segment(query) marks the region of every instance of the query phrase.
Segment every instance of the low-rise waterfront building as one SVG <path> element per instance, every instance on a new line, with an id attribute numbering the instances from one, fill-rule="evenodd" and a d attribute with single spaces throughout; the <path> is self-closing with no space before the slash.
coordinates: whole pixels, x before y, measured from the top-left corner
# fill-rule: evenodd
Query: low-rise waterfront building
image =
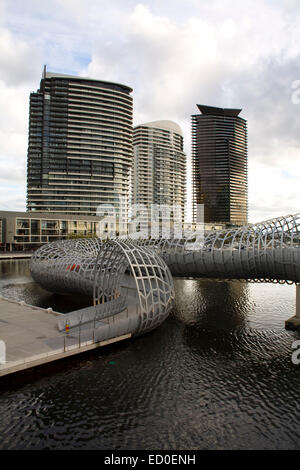
<path id="1" fill-rule="evenodd" d="M 62 239 L 79 236 L 96 236 L 98 232 L 98 225 L 101 219 L 100 217 L 92 216 L 85 216 L 47 213 L 23 212 L 0 211 L 0 251 L 9 251 L 32 250 L 43 244 Z"/>

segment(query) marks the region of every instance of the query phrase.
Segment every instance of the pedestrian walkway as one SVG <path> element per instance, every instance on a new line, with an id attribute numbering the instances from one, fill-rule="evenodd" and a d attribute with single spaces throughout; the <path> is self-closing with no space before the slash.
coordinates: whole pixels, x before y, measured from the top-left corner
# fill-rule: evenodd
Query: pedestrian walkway
<path id="1" fill-rule="evenodd" d="M 50 309 L 44 309 L 24 304 L 24 302 L 17 302 L 2 298 L 0 298 L 0 339 L 5 345 L 5 363 L 0 364 L 0 377 L 15 372 L 53 361 L 89 350 L 128 338 L 132 335 L 127 334 L 97 342 L 95 340 L 92 328 L 74 329 L 68 335 L 64 332 L 60 333 L 57 326 L 58 316 L 63 316 L 63 314 L 54 312 Z"/>

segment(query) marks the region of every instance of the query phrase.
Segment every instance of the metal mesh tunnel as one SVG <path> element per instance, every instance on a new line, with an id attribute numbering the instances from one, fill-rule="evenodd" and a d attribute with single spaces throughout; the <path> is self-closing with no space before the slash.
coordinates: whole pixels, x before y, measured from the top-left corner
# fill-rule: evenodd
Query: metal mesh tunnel
<path id="1" fill-rule="evenodd" d="M 174 291 L 172 275 L 187 277 L 206 277 L 224 279 L 235 279 L 267 282 L 300 283 L 300 213 L 256 224 L 210 233 L 192 233 L 183 238 L 157 239 L 146 239 L 118 238 L 103 242 L 99 239 L 83 239 L 76 241 L 58 241 L 43 246 L 33 254 L 31 262 L 31 273 L 34 280 L 47 290 L 57 293 L 80 294 L 90 295 L 92 306 L 62 316 L 58 322 L 61 331 L 66 321 L 72 326 L 92 322 L 97 323 L 97 337 L 103 339 L 127 333 L 134 335 L 145 333 L 160 325 L 171 311 L 174 299 Z"/>
<path id="2" fill-rule="evenodd" d="M 165 261 L 174 276 L 207 277 L 225 279 L 242 279 L 246 280 L 296 283 L 300 283 L 300 213 L 296 214 L 273 219 L 256 224 L 251 224 L 238 228 L 234 227 L 223 231 L 207 233 L 200 233 L 198 239 L 195 233 L 180 239 L 154 240 L 138 240 L 140 246 L 151 246 Z"/>
<path id="3" fill-rule="evenodd" d="M 93 239 L 65 240 L 50 243 L 42 246 L 32 255 L 30 268 L 33 279 L 46 290 L 57 293 L 69 293 L 89 295 L 93 295 L 93 284 L 95 263 L 95 259 L 103 243 L 100 239 Z"/>
<path id="4" fill-rule="evenodd" d="M 109 318 L 126 310 L 129 325 L 129 311 L 139 319 L 134 322 L 134 331 L 130 332 L 135 335 L 148 332 L 163 322 L 170 312 L 174 298 L 173 280 L 169 269 L 163 259 L 153 250 L 149 248 L 138 246 L 129 241 L 113 240 L 104 243 L 97 239 L 93 240 L 83 240 L 79 243 L 72 241 L 60 241 L 51 243 L 40 248 L 33 256 L 31 262 L 31 273 L 34 280 L 43 287 L 51 292 L 69 294 L 78 293 L 93 296 L 93 306 L 81 310 L 64 316 L 68 321 L 72 316 L 74 326 L 81 323 Z M 129 328 L 124 322 L 123 332 Z"/>

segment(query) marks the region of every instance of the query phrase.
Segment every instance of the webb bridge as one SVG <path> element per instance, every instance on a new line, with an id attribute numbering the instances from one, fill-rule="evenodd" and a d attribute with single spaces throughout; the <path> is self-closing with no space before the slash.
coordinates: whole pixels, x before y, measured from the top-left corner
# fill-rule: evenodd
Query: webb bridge
<path id="1" fill-rule="evenodd" d="M 145 333 L 157 327 L 166 319 L 172 308 L 175 296 L 172 276 L 194 278 L 235 279 L 256 282 L 268 282 L 296 284 L 296 315 L 286 322 L 286 327 L 295 328 L 300 327 L 300 291 L 298 286 L 300 282 L 300 213 L 297 214 L 278 218 L 255 224 L 209 233 L 193 232 L 181 238 L 155 238 L 151 239 L 115 238 L 110 240 L 92 239 L 65 240 L 53 242 L 43 246 L 34 253 L 31 262 L 31 273 L 34 280 L 45 289 L 54 293 L 88 295 L 93 299 L 91 306 L 58 317 L 58 330 L 63 331 L 67 328 L 83 327 L 87 334 L 93 334 L 94 341 L 100 341 L 129 333 L 134 336 Z"/>

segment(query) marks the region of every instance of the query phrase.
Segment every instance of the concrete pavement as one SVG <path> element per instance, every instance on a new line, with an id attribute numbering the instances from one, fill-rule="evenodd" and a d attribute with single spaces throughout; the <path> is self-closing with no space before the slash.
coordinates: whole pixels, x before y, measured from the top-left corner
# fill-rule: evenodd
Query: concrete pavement
<path id="1" fill-rule="evenodd" d="M 0 364 L 0 377 L 21 370 L 83 352 L 88 350 L 124 339 L 129 338 L 132 334 L 127 334 L 99 342 L 94 342 L 93 331 L 91 327 L 80 329 L 72 329 L 69 334 L 59 333 L 57 325 L 58 316 L 63 315 L 53 311 L 27 305 L 22 302 L 17 302 L 6 299 L 0 297 L 0 341 L 3 341 L 5 345 L 5 363 Z"/>

